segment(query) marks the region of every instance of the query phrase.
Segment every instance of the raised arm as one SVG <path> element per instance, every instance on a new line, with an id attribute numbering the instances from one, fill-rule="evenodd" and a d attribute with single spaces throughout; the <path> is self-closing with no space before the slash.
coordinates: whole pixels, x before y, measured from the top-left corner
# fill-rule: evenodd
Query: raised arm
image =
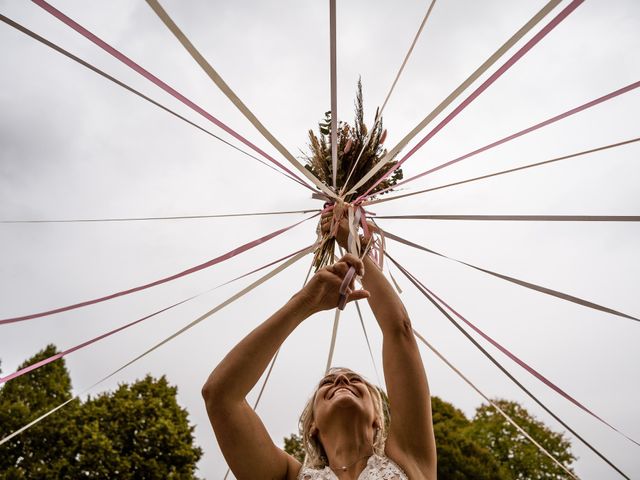
<path id="1" fill-rule="evenodd" d="M 369 303 L 383 334 L 383 361 L 384 373 L 391 409 L 391 426 L 386 448 L 388 454 L 393 458 L 406 458 L 407 463 L 415 462 L 426 478 L 436 478 L 436 451 L 428 383 L 409 317 L 400 299 L 377 265 L 369 257 L 365 261 L 365 274 L 362 280 L 364 288 L 370 291 Z"/>
<path id="2" fill-rule="evenodd" d="M 386 445 L 386 451 L 389 456 L 405 467 L 410 478 L 436 478 L 436 450 L 432 418 L 429 388 L 422 361 L 407 312 L 401 300 L 378 266 L 367 256 L 364 261 L 365 274 L 362 279 L 363 287 L 370 292 L 369 303 L 383 334 L 383 365 L 391 412 L 390 431 Z M 345 222 L 338 231 L 338 242 L 345 246 L 348 229 Z"/>
<path id="3" fill-rule="evenodd" d="M 301 466 L 299 462 L 281 450 L 274 444 L 261 420 L 245 400 L 246 396 L 258 381 L 276 351 L 295 328 L 303 321 L 316 312 L 336 307 L 339 299 L 339 287 L 350 265 L 362 272 L 362 262 L 352 256 L 347 256 L 333 266 L 320 270 L 301 291 L 297 293 L 280 309 L 245 337 L 239 344 L 235 346 L 210 375 L 202 390 L 209 418 L 226 461 L 237 479 L 295 479 Z M 349 300 L 367 298 L 367 291 L 350 291 Z"/>

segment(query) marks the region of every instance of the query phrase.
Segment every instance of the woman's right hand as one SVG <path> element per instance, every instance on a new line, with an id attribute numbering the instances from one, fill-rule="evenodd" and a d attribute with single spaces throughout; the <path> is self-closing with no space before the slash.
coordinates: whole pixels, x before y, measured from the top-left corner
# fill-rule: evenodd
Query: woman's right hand
<path id="1" fill-rule="evenodd" d="M 311 314 L 325 310 L 329 310 L 337 307 L 340 300 L 340 288 L 344 278 L 351 267 L 354 267 L 356 275 L 360 276 L 364 275 L 364 264 L 359 258 L 351 254 L 346 254 L 337 262 L 330 266 L 318 270 L 308 283 L 300 291 L 297 295 L 300 301 L 309 309 Z M 369 292 L 365 290 L 354 290 L 355 280 L 355 274 L 346 291 L 347 299 L 347 303 L 354 300 L 366 299 L 370 296 Z"/>

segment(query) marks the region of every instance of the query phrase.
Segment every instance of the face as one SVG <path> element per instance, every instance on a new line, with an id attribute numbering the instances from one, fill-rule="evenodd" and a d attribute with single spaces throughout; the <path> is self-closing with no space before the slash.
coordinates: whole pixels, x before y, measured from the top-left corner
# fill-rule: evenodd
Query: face
<path id="1" fill-rule="evenodd" d="M 348 369 L 332 369 L 320 382 L 315 395 L 313 407 L 315 424 L 321 431 L 323 425 L 330 421 L 339 410 L 345 409 L 342 413 L 348 412 L 349 415 L 361 416 L 364 421 L 374 426 L 376 416 L 372 397 L 367 385 L 360 375 Z"/>

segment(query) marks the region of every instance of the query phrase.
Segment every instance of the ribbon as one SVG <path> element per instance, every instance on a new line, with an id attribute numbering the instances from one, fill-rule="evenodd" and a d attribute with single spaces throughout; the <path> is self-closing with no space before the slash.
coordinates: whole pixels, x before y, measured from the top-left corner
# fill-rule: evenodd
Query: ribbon
<path id="1" fill-rule="evenodd" d="M 564 9 L 548 24 L 530 40 L 519 50 L 503 65 L 484 82 L 421 140 L 397 163 L 376 181 L 361 197 L 364 197 L 381 182 L 396 170 L 419 149 L 480 95 L 485 90 L 499 78 L 532 48 L 579 6 L 585 1 L 583 0 L 574 0 Z M 382 160 L 376 167 L 382 164 Z"/>
<path id="2" fill-rule="evenodd" d="M 259 162 L 282 175 L 292 180 L 297 181 L 292 177 L 259 158 L 236 146 L 174 111 L 147 96 L 130 86 L 108 74 L 76 56 L 59 46 L 47 40 L 14 21 L 0 14 L 0 20 L 11 26 L 41 43 L 49 47 L 92 71 L 96 73 L 165 111 L 170 114 L 240 152 L 241 153 Z"/>
<path id="3" fill-rule="evenodd" d="M 28 366 L 4 377 L 0 378 L 0 384 L 12 380 L 41 367 L 66 356 L 67 355 L 99 341 L 121 331 L 131 327 L 146 320 L 213 291 L 223 286 L 227 285 L 245 277 L 269 267 L 304 251 L 308 253 L 313 250 L 314 246 L 312 245 L 278 259 L 219 285 L 169 306 L 156 311 L 146 316 L 117 328 L 63 351 Z"/>
<path id="4" fill-rule="evenodd" d="M 605 150 L 640 141 L 640 136 L 632 139 L 591 149 L 563 156 L 544 161 L 493 173 L 476 177 L 469 179 L 438 186 L 429 188 L 414 192 L 363 202 L 367 205 L 380 203 L 433 191 L 473 182 L 518 171 L 545 165 L 586 155 L 587 154 Z"/>
<path id="5" fill-rule="evenodd" d="M 466 383 L 473 389 L 513 426 L 539 449 L 543 453 L 559 466 L 573 478 L 577 480 L 579 478 L 566 467 L 533 438 L 522 428 L 505 412 L 494 402 L 489 398 L 477 387 L 459 370 L 453 365 L 434 347 L 420 334 L 414 329 L 413 330 L 414 335 L 430 350 L 451 369 Z"/>
<path id="6" fill-rule="evenodd" d="M 426 291 L 459 319 L 471 328 L 483 338 L 509 358 L 533 376 L 560 395 L 588 414 L 627 439 L 639 446 L 640 444 L 614 427 L 555 384 L 547 378 L 514 354 L 468 320 L 431 290 L 423 284 L 419 282 Z"/>
<path id="7" fill-rule="evenodd" d="M 376 364 L 367 332 L 364 322 L 362 313 L 358 301 L 352 302 L 355 304 L 357 312 L 363 332 L 372 363 L 379 386 L 382 385 L 381 379 Z"/>
<path id="8" fill-rule="evenodd" d="M 339 296 L 338 310 L 344 310 L 347 302 L 349 285 L 353 279 L 355 272 L 355 267 L 351 266 L 350 267 L 342 281 L 339 291 L 340 297 Z"/>
<path id="9" fill-rule="evenodd" d="M 0 440 L 0 446 L 13 438 L 57 411 L 75 399 L 80 397 L 92 389 L 115 375 L 124 369 L 150 353 L 183 333 L 199 323 L 240 298 L 305 256 L 309 252 L 301 252 L 288 260 L 251 284 L 238 292 L 184 327 L 155 345 L 124 365 L 115 370 L 79 394 L 48 411 L 36 419 Z"/>
<path id="10" fill-rule="evenodd" d="M 44 0 L 31 0 L 37 5 L 95 44 L 120 61 L 134 70 L 187 106 L 201 115 L 229 134 L 279 167 L 290 175 L 295 178 L 297 182 L 309 189 L 314 191 L 312 187 L 303 182 L 297 175 L 268 154 L 208 112 L 180 93 L 116 49 L 64 14 L 52 6 Z"/>
<path id="11" fill-rule="evenodd" d="M 373 184 L 360 198 L 363 198 L 374 188 L 381 182 L 396 170 L 421 147 L 434 136 L 500 77 L 539 42 L 580 5 L 585 1 L 583 0 L 574 0 L 564 9 L 548 24 L 530 40 L 461 103 L 408 152 L 405 156 L 392 167 Z M 383 161 L 380 161 L 372 170 L 381 168 Z"/>
<path id="12" fill-rule="evenodd" d="M 632 320 L 640 321 L 640 318 L 635 317 L 610 308 L 589 301 L 584 299 L 545 287 L 528 282 L 496 272 L 476 266 L 440 253 L 410 241 L 384 230 L 385 235 L 390 238 L 406 245 L 447 259 L 501 279 L 532 290 L 542 293 L 583 306 Z"/>
<path id="13" fill-rule="evenodd" d="M 269 234 L 247 243 L 213 259 L 170 276 L 142 285 L 101 297 L 66 306 L 46 311 L 10 318 L 0 319 L 0 325 L 32 319 L 72 310 L 102 302 L 150 288 L 165 283 L 191 274 L 225 261 L 270 240 L 275 237 L 318 215 L 316 214 L 287 227 L 275 231 Z"/>
<path id="14" fill-rule="evenodd" d="M 434 6 L 435 6 L 436 0 L 432 0 L 422 21 L 410 47 L 406 55 L 388 93 L 383 103 L 378 116 L 380 118 L 389 99 L 405 67 L 422 32 L 431 13 Z"/>
<path id="15" fill-rule="evenodd" d="M 330 127 L 331 145 L 332 175 L 332 181 L 333 189 L 337 191 L 337 186 L 336 182 L 338 166 L 337 153 L 338 144 L 337 135 L 337 78 L 336 31 L 336 0 L 329 0 L 330 10 L 330 79 L 331 101 L 331 123 Z"/>
<path id="16" fill-rule="evenodd" d="M 479 350 L 516 385 L 542 408 L 591 450 L 626 479 L 631 480 L 628 476 L 599 451 L 567 424 L 544 404 L 530 391 L 521 383 L 507 370 L 483 347 L 452 317 L 443 308 L 426 290 L 426 288 L 411 274 L 393 259 L 387 252 L 387 256 L 396 266 L 433 305 Z"/>
<path id="17" fill-rule="evenodd" d="M 353 193 L 374 175 L 387 163 L 392 159 L 422 130 L 470 86 L 474 82 L 494 64 L 510 49 L 560 3 L 560 0 L 551 0 L 481 65 L 430 113 L 390 151 L 385 156 L 380 162 L 351 189 L 348 193 Z"/>
<path id="18" fill-rule="evenodd" d="M 396 184 L 393 188 L 396 188 L 411 181 L 429 174 L 491 149 L 495 147 L 551 124 L 597 105 L 611 99 L 640 87 L 640 80 L 600 97 L 541 122 L 520 131 L 507 136 L 459 157 L 432 168 L 426 171 L 411 177 Z M 389 190 L 389 188 L 376 193 L 380 194 Z"/>
<path id="19" fill-rule="evenodd" d="M 283 211 L 247 213 L 223 214 L 201 215 L 179 216 L 147 217 L 121 218 L 83 219 L 64 219 L 42 220 L 0 220 L 0 223 L 81 223 L 106 222 L 118 222 L 141 221 L 174 220 L 189 220 L 196 219 L 225 218 L 255 216 L 283 215 L 288 214 L 304 214 L 314 212 L 318 212 L 321 210 L 315 209 L 309 210 Z"/>
<path id="20" fill-rule="evenodd" d="M 583 222 L 587 221 L 594 222 L 636 222 L 640 221 L 640 216 L 627 216 L 611 215 L 607 216 L 587 215 L 388 215 L 386 216 L 376 216 L 377 219 L 433 220 L 452 220 L 475 221 L 552 221 L 556 222 L 560 221 Z"/>
<path id="21" fill-rule="evenodd" d="M 436 0 L 432 0 L 411 45 L 391 86 L 379 111 L 377 112 L 373 127 L 368 132 L 361 147 L 360 151 L 344 183 L 340 192 L 340 196 L 343 197 L 349 181 L 363 153 L 368 145 L 372 135 L 382 118 L 382 115 L 388 101 L 413 51 L 435 4 Z"/>
<path id="22" fill-rule="evenodd" d="M 301 173 L 325 193 L 330 196 L 335 197 L 335 194 L 308 170 L 301 165 L 298 161 L 266 128 L 233 91 L 229 86 L 180 29 L 162 7 L 157 0 L 147 0 L 147 3 L 170 31 L 220 90 L 233 104 L 243 115 L 262 135 L 276 149 Z M 289 173 L 293 175 L 291 171 L 285 170 Z M 276 161 L 268 157 L 272 161 Z"/>
<path id="23" fill-rule="evenodd" d="M 338 331 L 340 316 L 342 309 L 336 307 L 334 315 L 334 320 L 332 329 L 332 333 L 327 361 L 325 371 L 325 375 L 328 373 L 332 363 Z"/>

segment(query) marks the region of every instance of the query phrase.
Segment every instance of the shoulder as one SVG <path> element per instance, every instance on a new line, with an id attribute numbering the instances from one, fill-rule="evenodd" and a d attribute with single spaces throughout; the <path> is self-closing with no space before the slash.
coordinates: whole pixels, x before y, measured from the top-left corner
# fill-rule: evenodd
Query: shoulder
<path id="1" fill-rule="evenodd" d="M 287 454 L 287 469 L 286 480 L 297 480 L 305 477 L 301 477 L 303 470 L 301 463 L 296 459 L 290 455 Z"/>

